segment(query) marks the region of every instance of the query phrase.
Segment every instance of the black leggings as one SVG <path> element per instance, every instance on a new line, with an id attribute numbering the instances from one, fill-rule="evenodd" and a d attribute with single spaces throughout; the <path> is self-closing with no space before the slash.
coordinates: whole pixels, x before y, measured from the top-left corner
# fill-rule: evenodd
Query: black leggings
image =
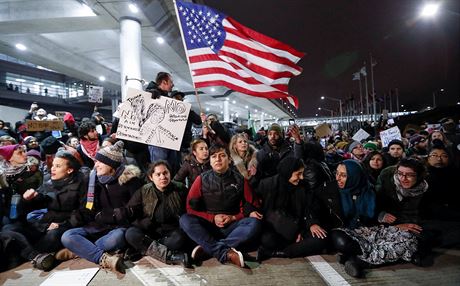
<path id="1" fill-rule="evenodd" d="M 287 257 L 291 258 L 308 256 L 312 255 L 321 254 L 323 250 L 327 248 L 328 243 L 328 239 L 322 239 L 313 237 L 310 235 L 305 235 L 301 241 L 297 242 L 290 242 L 285 239 L 280 235 L 273 231 L 267 230 L 263 232 L 261 238 L 261 242 L 262 246 L 270 250 L 275 251 L 282 251 Z"/>
<path id="2" fill-rule="evenodd" d="M 164 245 L 171 250 L 182 250 L 185 248 L 189 248 L 190 240 L 187 236 L 182 230 L 178 228 L 169 232 L 163 236 L 157 235 L 146 235 L 143 230 L 137 227 L 131 227 L 126 230 L 125 236 L 127 243 L 135 249 L 143 254 L 145 253 L 151 243 L 155 240 Z"/>
<path id="3" fill-rule="evenodd" d="M 341 230 L 335 229 L 330 232 L 330 236 L 334 247 L 337 251 L 348 256 L 358 255 L 362 254 L 361 248 L 360 248 L 359 244 L 343 231 Z"/>

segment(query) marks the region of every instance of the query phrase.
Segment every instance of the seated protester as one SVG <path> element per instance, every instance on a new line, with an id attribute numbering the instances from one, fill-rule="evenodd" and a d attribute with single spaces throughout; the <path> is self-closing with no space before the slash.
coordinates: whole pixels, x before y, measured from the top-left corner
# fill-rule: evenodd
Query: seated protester
<path id="1" fill-rule="evenodd" d="M 380 227 L 374 230 L 378 233 L 377 237 L 386 241 L 385 245 L 385 249 L 374 249 L 380 251 L 378 255 L 370 255 L 366 258 L 369 263 L 376 265 L 400 260 L 411 261 L 415 264 L 421 266 L 422 260 L 429 250 L 426 244 L 425 233 L 420 225 L 420 205 L 423 195 L 428 190 L 428 184 L 425 179 L 426 173 L 426 169 L 424 165 L 421 161 L 414 158 L 404 158 L 395 166 L 391 166 L 383 170 L 379 177 L 376 185 L 378 217 L 379 222 L 390 226 L 385 228 Z"/>
<path id="2" fill-rule="evenodd" d="M 164 263 L 171 264 L 177 264 L 182 263 L 186 267 L 190 267 L 190 261 L 187 254 L 183 254 L 187 246 L 191 250 L 191 242 L 184 232 L 179 228 L 179 217 L 185 213 L 185 203 L 188 190 L 182 183 L 171 181 L 170 167 L 166 161 L 161 160 L 151 164 L 147 176 L 151 182 L 145 185 L 133 195 L 128 204 L 128 206 L 125 210 L 129 213 L 133 226 L 126 231 L 125 237 L 128 244 L 143 255 L 147 255 L 159 260 Z"/>
<path id="3" fill-rule="evenodd" d="M 328 182 L 321 188 L 315 190 L 316 201 L 312 204 L 312 209 L 309 215 L 312 220 L 317 220 L 323 228 L 330 231 L 330 237 L 334 247 L 340 253 L 339 258 L 339 263 L 345 263 L 345 271 L 352 276 L 360 276 L 361 273 L 354 273 L 352 271 L 357 263 L 356 256 L 363 253 L 358 242 L 365 241 L 367 233 L 367 226 L 375 225 L 375 193 L 371 185 L 368 181 L 365 172 L 360 163 L 355 160 L 349 159 L 343 161 L 337 166 L 336 175 L 336 181 Z"/>
<path id="4" fill-rule="evenodd" d="M 350 155 L 350 159 L 357 160 L 355 161 L 362 162 L 366 154 L 365 153 L 363 145 L 360 142 L 356 141 L 352 141 L 348 146 L 348 152 Z"/>
<path id="5" fill-rule="evenodd" d="M 256 157 L 257 151 L 253 146 L 249 144 L 247 135 L 240 133 L 241 134 L 236 134 L 231 138 L 229 147 L 230 151 L 231 158 L 235 167 L 246 180 L 249 180 L 256 173 L 257 169 L 257 161 Z"/>
<path id="6" fill-rule="evenodd" d="M 243 254 L 236 249 L 246 246 L 257 239 L 261 229 L 260 217 L 256 213 L 251 203 L 255 203 L 252 192 L 248 183 L 239 172 L 230 167 L 230 161 L 228 149 L 221 145 L 212 145 L 209 151 L 212 170 L 203 173 L 194 181 L 187 198 L 187 214 L 182 215 L 180 219 L 180 226 L 192 240 L 199 244 L 192 252 L 191 256 L 197 262 L 204 259 L 206 255 L 212 255 L 222 263 L 231 263 L 240 267 L 245 267 Z"/>
<path id="7" fill-rule="evenodd" d="M 27 210 L 23 204 L 22 196 L 27 189 L 37 189 L 40 185 L 41 181 L 35 177 L 33 172 L 31 172 L 27 163 L 27 157 L 24 145 L 14 145 L 0 146 L 0 175 L 2 183 L 0 199 L 0 225 L 4 225 L 18 221 L 25 221 Z M 19 200 L 16 211 L 11 212 L 10 208 L 12 199 L 16 193 Z"/>
<path id="8" fill-rule="evenodd" d="M 372 151 L 367 154 L 362 163 L 363 166 L 368 176 L 368 178 L 369 182 L 375 186 L 377 182 L 377 179 L 381 172 L 381 171 L 387 167 L 386 160 L 386 159 L 380 151 Z"/>
<path id="9" fill-rule="evenodd" d="M 99 135 L 96 130 L 96 126 L 92 121 L 86 120 L 88 121 L 83 121 L 80 125 L 78 129 L 78 133 L 80 140 L 80 145 L 76 148 L 82 158 L 85 166 L 89 167 L 91 170 L 94 166 L 95 156 L 100 147 L 99 144 Z"/>
<path id="10" fill-rule="evenodd" d="M 191 143 L 191 147 L 192 153 L 185 157 L 185 159 L 181 167 L 177 173 L 174 177 L 174 180 L 178 182 L 186 183 L 187 186 L 190 187 L 198 176 L 205 171 L 212 169 L 209 164 L 209 153 L 207 144 L 204 140 L 200 139 L 196 139 Z"/>
<path id="11" fill-rule="evenodd" d="M 42 217 L 32 223 L 26 222 L 17 222 L 4 227 L 5 230 L 17 233 L 17 236 L 23 236 L 20 241 L 23 246 L 20 251 L 20 256 L 25 259 L 31 261 L 34 267 L 42 270 L 49 271 L 54 265 L 55 257 L 54 253 L 63 248 L 61 242 L 61 236 L 67 230 L 73 227 L 71 218 L 75 210 L 79 209 L 85 198 L 87 187 L 87 179 L 79 171 L 81 164 L 81 159 L 77 159 L 74 155 L 68 151 L 59 151 L 54 158 L 51 170 L 51 179 L 43 184 L 36 192 L 34 189 L 28 189 L 23 195 L 23 199 L 28 202 L 32 209 L 39 209 L 46 208 L 47 210 Z"/>
<path id="12" fill-rule="evenodd" d="M 433 143 L 427 159 L 427 169 L 428 173 L 427 178 L 428 186 L 428 190 L 423 196 L 420 209 L 422 218 L 421 226 L 427 231 L 433 233 L 433 245 L 439 247 L 458 247 L 460 244 L 460 196 L 456 186 L 458 179 L 459 171 L 452 161 L 452 157 L 441 140 L 435 139 Z"/>
<path id="13" fill-rule="evenodd" d="M 44 164 L 42 164 L 42 174 L 43 172 L 44 181 L 46 181 L 50 179 L 50 174 L 53 160 L 55 155 L 58 151 L 61 146 L 62 148 L 62 142 L 59 141 L 59 140 L 52 136 L 47 136 L 40 144 L 42 158 L 44 158 Z"/>
<path id="14" fill-rule="evenodd" d="M 262 200 L 262 209 L 264 226 L 261 238 L 261 247 L 259 247 L 257 254 L 257 260 L 261 261 L 271 257 L 286 257 L 293 258 L 319 254 L 326 248 L 327 244 L 325 239 L 327 235 L 325 230 L 320 227 L 317 223 L 307 219 L 308 208 L 310 207 L 311 199 L 310 194 L 303 183 L 304 164 L 302 160 L 294 157 L 287 157 L 282 159 L 278 166 L 278 175 L 263 179 L 259 184 L 256 193 Z"/>
<path id="15" fill-rule="evenodd" d="M 76 224 L 85 226 L 66 231 L 63 235 L 61 241 L 64 246 L 77 255 L 112 271 L 124 271 L 121 258 L 109 254 L 106 252 L 123 249 L 126 245 L 124 236 L 126 229 L 129 224 L 126 212 L 123 211 L 132 196 L 143 184 L 140 171 L 136 166 L 122 164 L 123 160 L 123 141 L 118 141 L 115 145 L 100 149 L 95 156 L 95 170 L 91 171 L 89 182 L 85 209 L 80 209 Z"/>

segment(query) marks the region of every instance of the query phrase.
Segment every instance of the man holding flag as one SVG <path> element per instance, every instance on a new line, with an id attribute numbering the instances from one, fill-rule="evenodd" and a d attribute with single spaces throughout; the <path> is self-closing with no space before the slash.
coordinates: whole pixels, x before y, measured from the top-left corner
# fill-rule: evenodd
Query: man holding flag
<path id="1" fill-rule="evenodd" d="M 193 82 L 196 88 L 212 86 L 224 86 L 235 91 L 249 95 L 273 99 L 280 98 L 287 100 L 298 109 L 298 99 L 288 93 L 288 83 L 291 78 L 300 74 L 302 70 L 296 63 L 302 58 L 304 54 L 283 43 L 247 28 L 231 18 L 215 10 L 208 7 L 187 2 L 176 1 L 176 10 L 191 72 Z"/>

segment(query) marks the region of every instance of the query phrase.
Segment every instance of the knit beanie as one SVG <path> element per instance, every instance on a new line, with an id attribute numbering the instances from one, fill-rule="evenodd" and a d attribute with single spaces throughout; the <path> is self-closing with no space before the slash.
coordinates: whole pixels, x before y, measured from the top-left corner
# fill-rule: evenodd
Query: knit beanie
<path id="1" fill-rule="evenodd" d="M 37 140 L 34 136 L 29 136 L 25 137 L 23 141 L 24 145 L 28 145 L 30 142 L 31 141 L 34 139 Z"/>
<path id="2" fill-rule="evenodd" d="M 11 158 L 15 150 L 21 145 L 18 144 L 16 144 L 14 145 L 1 146 L 0 149 L 0 156 L 6 160 L 7 161 L 9 161 Z"/>
<path id="3" fill-rule="evenodd" d="M 354 141 L 350 143 L 347 150 L 348 150 L 349 153 L 352 153 L 353 149 L 355 149 L 358 145 L 362 144 L 361 143 L 357 141 Z"/>
<path id="4" fill-rule="evenodd" d="M 425 137 L 422 136 L 418 134 L 413 135 L 410 139 L 410 145 L 413 146 L 417 144 L 425 141 L 426 140 Z"/>
<path id="5" fill-rule="evenodd" d="M 273 131 L 277 132 L 280 135 L 278 136 L 282 136 L 282 129 L 280 125 L 276 123 L 273 123 L 268 130 L 268 132 Z"/>
<path id="6" fill-rule="evenodd" d="M 40 146 L 43 152 L 48 155 L 55 154 L 61 146 L 61 143 L 56 138 L 52 136 L 47 136 L 40 144 Z"/>
<path id="7" fill-rule="evenodd" d="M 388 145 L 388 150 L 391 146 L 392 145 L 397 144 L 395 145 L 400 145 L 403 150 L 405 150 L 405 148 L 404 144 L 401 140 L 395 139 L 391 141 L 390 141 Z"/>
<path id="8" fill-rule="evenodd" d="M 33 157 L 37 159 L 37 160 L 41 160 L 41 156 L 40 152 L 34 149 L 30 149 L 32 150 L 27 151 L 27 156 L 29 157 Z"/>
<path id="9" fill-rule="evenodd" d="M 114 144 L 115 145 L 109 146 L 108 146 L 99 150 L 96 154 L 95 159 L 115 169 L 116 169 L 120 166 L 123 161 L 123 151 L 124 145 L 123 141 L 119 141 Z"/>
<path id="10" fill-rule="evenodd" d="M 364 149 L 370 149 L 374 151 L 377 151 L 378 148 L 376 144 L 371 142 L 367 142 L 364 146 L 363 145 Z"/>

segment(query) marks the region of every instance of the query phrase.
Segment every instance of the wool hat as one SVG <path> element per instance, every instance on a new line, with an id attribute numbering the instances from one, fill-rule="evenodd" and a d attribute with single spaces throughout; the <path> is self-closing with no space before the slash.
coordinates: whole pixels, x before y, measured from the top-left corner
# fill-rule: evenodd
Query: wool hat
<path id="1" fill-rule="evenodd" d="M 25 137 L 23 141 L 24 145 L 28 145 L 30 142 L 30 141 L 34 140 L 37 141 L 36 137 L 32 136 L 28 136 L 26 137 Z"/>
<path id="2" fill-rule="evenodd" d="M 27 151 L 27 156 L 29 157 L 33 157 L 39 160 L 41 160 L 41 156 L 40 152 L 34 149 L 30 149 L 32 150 Z"/>
<path id="3" fill-rule="evenodd" d="M 123 160 L 123 151 L 124 145 L 123 141 L 119 141 L 114 144 L 114 145 L 103 148 L 99 150 L 96 154 L 95 159 L 115 169 L 116 169 L 122 164 Z"/>
<path id="4" fill-rule="evenodd" d="M 400 140 L 396 139 L 392 140 L 391 140 L 388 145 L 388 149 L 392 146 L 390 145 L 395 145 L 393 144 L 400 145 L 404 151 L 405 149 L 404 143 Z"/>
<path id="5" fill-rule="evenodd" d="M 4 158 L 7 161 L 9 161 L 11 158 L 14 152 L 20 145 L 18 144 L 13 144 L 15 145 L 11 145 L 1 146 L 0 149 L 0 157 Z"/>
<path id="6" fill-rule="evenodd" d="M 277 132 L 281 137 L 282 135 L 282 129 L 280 125 L 276 123 L 274 123 L 269 127 L 268 132 L 273 131 Z"/>
<path id="7" fill-rule="evenodd" d="M 40 144 L 40 146 L 43 152 L 48 155 L 53 154 L 55 154 L 61 146 L 61 143 L 56 138 L 52 136 L 47 136 Z"/>
<path id="8" fill-rule="evenodd" d="M 373 149 L 371 150 L 376 151 L 378 148 L 376 144 L 372 142 L 368 142 L 362 146 L 366 149 Z"/>
<path id="9" fill-rule="evenodd" d="M 347 142 L 343 141 L 339 141 L 341 142 L 338 142 L 335 144 L 336 148 L 340 149 L 344 149 L 347 144 Z"/>
<path id="10" fill-rule="evenodd" d="M 426 139 L 426 138 L 418 134 L 413 135 L 410 139 L 410 143 L 412 147 L 413 146 L 417 144 L 425 141 Z"/>
<path id="11" fill-rule="evenodd" d="M 361 143 L 357 141 L 354 141 L 349 144 L 347 149 L 349 153 L 352 153 L 353 149 L 355 149 L 355 148 L 359 146 L 357 145 L 361 145 Z"/>

